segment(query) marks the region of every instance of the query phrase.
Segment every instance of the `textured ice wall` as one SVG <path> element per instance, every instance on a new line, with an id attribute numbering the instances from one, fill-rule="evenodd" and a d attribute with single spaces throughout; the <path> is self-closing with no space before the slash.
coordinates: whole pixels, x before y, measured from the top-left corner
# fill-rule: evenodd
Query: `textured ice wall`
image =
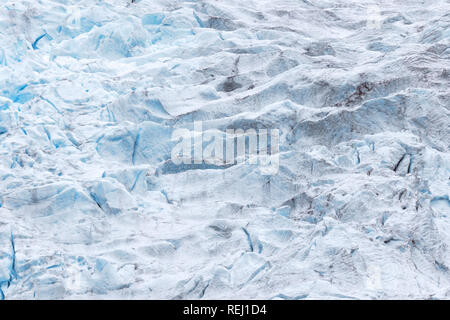
<path id="1" fill-rule="evenodd" d="M 182 1 L 142 0 L 130 5 L 127 0 L 87 1 L 0 1 L 0 298 L 178 298 L 282 298 L 450 298 L 449 108 L 450 104 L 450 4 L 448 0 L 420 1 L 262 0 Z M 192 128 L 193 120 L 202 120 L 205 130 L 278 128 L 281 132 L 279 174 L 265 177 L 257 168 L 243 164 L 224 168 L 170 165 L 171 133 L 177 128 Z"/>

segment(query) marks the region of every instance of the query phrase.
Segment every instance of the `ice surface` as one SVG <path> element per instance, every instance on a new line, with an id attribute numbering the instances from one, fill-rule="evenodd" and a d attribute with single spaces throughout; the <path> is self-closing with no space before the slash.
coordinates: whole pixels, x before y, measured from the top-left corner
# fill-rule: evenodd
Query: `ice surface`
<path id="1" fill-rule="evenodd" d="M 132 4 L 130 0 L 0 1 L 0 299 L 140 298 L 185 299 L 437 298 L 450 299 L 450 154 L 449 150 L 450 4 L 447 0 L 408 1 L 368 0 L 296 0 L 212 1 L 142 0 Z M 170 161 L 175 129 L 193 129 L 193 122 L 202 120 L 204 131 L 223 132 L 228 128 L 280 129 L 280 167 L 277 175 L 264 175 L 257 167 L 244 164 L 217 166 L 207 164 L 176 166 Z"/>

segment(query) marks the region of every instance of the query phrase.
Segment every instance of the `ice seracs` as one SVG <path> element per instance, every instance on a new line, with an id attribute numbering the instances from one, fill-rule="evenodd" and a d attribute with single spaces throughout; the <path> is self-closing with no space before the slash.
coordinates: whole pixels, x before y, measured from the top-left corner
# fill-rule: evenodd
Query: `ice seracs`
<path id="1" fill-rule="evenodd" d="M 184 299 L 438 298 L 448 299 L 450 294 L 449 109 L 449 3 L 443 0 L 398 2 L 381 0 L 329 1 L 212 1 L 124 0 L 52 2 L 54 1 L 2 1 L 0 16 L 0 298 L 13 299 L 133 298 Z M 223 166 L 207 164 L 176 165 L 171 160 L 176 130 L 194 131 L 195 122 L 202 122 L 202 133 L 226 134 L 227 129 L 261 132 L 279 129 L 278 170 L 272 175 L 244 162 Z"/>

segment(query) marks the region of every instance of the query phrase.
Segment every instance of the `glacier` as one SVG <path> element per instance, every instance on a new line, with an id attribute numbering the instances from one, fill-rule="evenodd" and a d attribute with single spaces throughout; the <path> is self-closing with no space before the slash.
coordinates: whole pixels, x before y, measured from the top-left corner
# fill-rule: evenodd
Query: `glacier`
<path id="1" fill-rule="evenodd" d="M 0 299 L 450 299 L 450 199 L 450 0 L 220 0 L 40 0 L 0 1 Z M 206 132 L 225 132 L 227 128 L 280 129 L 279 172 L 271 176 L 245 163 L 227 166 L 190 165 L 176 166 L 170 161 L 174 131 L 181 128 L 190 130 L 200 120 Z"/>

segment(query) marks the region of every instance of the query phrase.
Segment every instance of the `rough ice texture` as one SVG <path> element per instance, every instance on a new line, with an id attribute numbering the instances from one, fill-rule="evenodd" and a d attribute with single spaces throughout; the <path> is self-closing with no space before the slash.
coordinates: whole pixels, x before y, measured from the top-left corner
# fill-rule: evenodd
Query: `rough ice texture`
<path id="1" fill-rule="evenodd" d="M 258 299 L 369 298 L 450 298 L 449 106 L 450 102 L 450 1 L 242 0 L 212 1 L 141 0 L 131 5 L 127 0 L 0 1 L 0 298 L 12 299 L 135 298 L 217 299 L 238 298 Z M 171 135 L 176 128 L 192 128 L 192 121 L 201 119 L 205 130 L 233 128 L 280 128 L 280 169 L 277 175 L 265 176 L 255 167 L 244 164 L 219 168 L 170 165 Z M 367 21 L 375 3 L 380 4 L 380 28 Z"/>

